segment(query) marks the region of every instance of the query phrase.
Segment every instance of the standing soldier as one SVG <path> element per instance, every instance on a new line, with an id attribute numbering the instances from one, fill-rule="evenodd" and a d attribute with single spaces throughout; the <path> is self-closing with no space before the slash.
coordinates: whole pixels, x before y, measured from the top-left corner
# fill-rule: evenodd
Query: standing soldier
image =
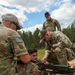
<path id="1" fill-rule="evenodd" d="M 57 20 L 50 17 L 50 13 L 48 12 L 46 12 L 45 15 L 46 20 L 43 24 L 43 28 L 41 29 L 46 29 L 48 31 L 56 31 L 56 27 L 58 31 L 61 31 L 61 27 L 58 21 Z"/>
<path id="2" fill-rule="evenodd" d="M 21 38 L 21 36 L 15 31 L 22 28 L 22 26 L 20 25 L 16 16 L 12 14 L 8 13 L 9 14 L 6 14 L 2 16 L 2 22 L 0 26 L 0 75 L 16 75 L 16 71 L 17 72 L 15 68 L 17 64 L 17 60 L 19 60 L 24 63 L 29 63 L 30 61 L 30 57 L 27 51 L 23 41 Z"/>

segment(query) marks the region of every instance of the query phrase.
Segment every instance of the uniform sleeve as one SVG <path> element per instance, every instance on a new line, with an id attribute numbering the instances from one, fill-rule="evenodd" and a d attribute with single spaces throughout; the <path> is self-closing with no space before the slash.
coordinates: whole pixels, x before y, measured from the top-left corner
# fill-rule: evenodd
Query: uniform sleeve
<path id="1" fill-rule="evenodd" d="M 36 74 L 38 70 L 38 66 L 34 63 L 31 62 L 27 64 L 27 68 L 29 72 L 30 72 L 30 75 L 36 75 Z M 31 71 L 29 71 L 29 70 L 30 70 Z"/>
<path id="2" fill-rule="evenodd" d="M 13 51 L 15 56 L 20 56 L 26 54 L 28 54 L 27 50 L 21 37 L 18 33 L 14 32 L 11 37 L 11 38 L 13 45 Z"/>
<path id="3" fill-rule="evenodd" d="M 68 47 L 66 48 L 70 48 L 72 45 L 72 43 L 67 36 L 62 33 L 60 33 L 60 34 L 56 36 L 57 42 L 60 42 L 59 46 L 63 48 Z"/>
<path id="4" fill-rule="evenodd" d="M 62 48 L 66 47 L 67 44 L 65 42 L 66 40 L 63 36 L 59 35 L 55 38 L 57 39 L 57 43 L 52 45 L 57 46 Z M 64 40 L 65 40 L 65 41 L 64 42 Z"/>
<path id="5" fill-rule="evenodd" d="M 44 51 L 49 53 L 51 49 L 51 45 L 49 46 L 50 43 L 45 43 L 45 48 L 47 49 Z"/>
<path id="6" fill-rule="evenodd" d="M 61 31 L 61 27 L 58 21 L 56 20 L 55 24 L 56 24 L 58 31 Z"/>
<path id="7" fill-rule="evenodd" d="M 33 75 L 35 75 L 36 74 L 38 70 L 38 67 L 35 63 L 33 66 Z"/>
<path id="8" fill-rule="evenodd" d="M 44 21 L 42 29 L 47 29 L 45 27 L 45 23 Z"/>

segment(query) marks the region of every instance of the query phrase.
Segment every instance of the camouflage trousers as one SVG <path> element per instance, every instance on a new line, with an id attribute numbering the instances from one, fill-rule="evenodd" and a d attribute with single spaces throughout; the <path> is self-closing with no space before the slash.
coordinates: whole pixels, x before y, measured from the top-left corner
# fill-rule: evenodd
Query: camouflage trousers
<path id="1" fill-rule="evenodd" d="M 73 52 L 68 48 L 60 48 L 59 47 L 55 48 L 52 52 L 51 51 L 48 57 L 48 61 L 51 63 L 55 64 L 68 65 L 68 60 L 73 60 L 71 59 L 75 58 Z"/>
<path id="2" fill-rule="evenodd" d="M 36 64 L 29 62 L 31 63 L 25 64 L 18 64 L 16 69 L 17 71 L 16 75 L 35 75 L 38 69 L 38 66 Z"/>
<path id="3" fill-rule="evenodd" d="M 67 48 L 60 48 L 58 47 L 54 49 L 53 52 L 51 52 L 48 58 L 48 61 L 51 63 L 55 64 L 68 65 L 68 61 L 74 59 L 75 57 L 73 56 L 75 56 L 71 49 Z M 61 74 L 64 75 L 74 75 L 72 74 Z"/>

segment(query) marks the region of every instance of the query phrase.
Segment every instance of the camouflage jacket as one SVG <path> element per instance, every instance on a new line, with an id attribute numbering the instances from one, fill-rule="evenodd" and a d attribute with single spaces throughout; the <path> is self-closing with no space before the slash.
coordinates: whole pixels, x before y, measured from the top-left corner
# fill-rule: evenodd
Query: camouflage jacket
<path id="1" fill-rule="evenodd" d="M 43 24 L 43 28 L 41 29 L 46 29 L 48 31 L 56 31 L 56 27 L 57 29 L 57 30 L 61 31 L 61 27 L 58 21 L 55 19 L 50 18 L 50 19 L 45 21 Z"/>
<path id="2" fill-rule="evenodd" d="M 56 32 L 52 32 L 51 35 L 50 42 L 47 42 L 46 45 L 46 51 L 50 53 L 49 54 L 48 61 L 55 64 L 62 64 L 66 65 L 68 60 L 72 60 L 73 59 L 75 55 L 74 54 L 70 49 L 72 47 L 72 43 L 67 36 L 63 34 L 63 33 L 59 31 L 54 31 Z M 52 51 L 51 50 L 51 46 L 53 46 L 54 47 Z"/>
<path id="3" fill-rule="evenodd" d="M 38 66 L 35 64 L 31 62 L 27 63 L 29 64 L 18 64 L 16 68 L 17 72 L 16 74 L 19 75 L 36 75 L 36 73 L 38 70 Z"/>
<path id="4" fill-rule="evenodd" d="M 3 25 L 0 25 L 0 75 L 1 75 L 1 73 L 5 72 L 3 75 L 5 74 L 5 75 L 9 75 L 8 73 L 10 72 L 11 73 L 12 71 L 11 71 L 14 66 L 14 59 L 13 59 L 15 56 L 17 57 L 21 55 L 28 54 L 25 46 L 19 34 L 17 32 L 9 28 L 7 28 L 6 26 Z M 13 72 L 14 72 L 14 71 Z M 6 74 L 5 73 L 6 73 Z M 11 75 L 11 74 L 10 75 Z M 14 74 L 15 75 L 15 74 Z"/>
<path id="5" fill-rule="evenodd" d="M 56 46 L 63 48 L 71 48 L 73 44 L 72 43 L 68 37 L 61 32 L 59 31 L 54 31 L 56 32 L 51 32 L 51 36 L 50 41 L 46 43 L 46 51 L 47 49 L 48 51 L 50 46 L 49 45 L 55 46 L 58 47 Z"/>

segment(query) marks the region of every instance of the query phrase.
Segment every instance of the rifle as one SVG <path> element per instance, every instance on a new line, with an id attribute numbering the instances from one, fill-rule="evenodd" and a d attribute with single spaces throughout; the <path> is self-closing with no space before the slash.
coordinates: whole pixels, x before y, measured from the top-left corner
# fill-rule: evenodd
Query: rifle
<path id="1" fill-rule="evenodd" d="M 40 70 L 44 73 L 41 75 L 48 75 L 49 72 L 51 75 L 54 74 L 72 74 L 73 75 L 74 71 L 75 73 L 75 68 L 70 66 L 64 65 L 54 65 L 49 63 L 49 64 L 40 63 L 36 64 L 39 66 L 39 70 Z"/>

